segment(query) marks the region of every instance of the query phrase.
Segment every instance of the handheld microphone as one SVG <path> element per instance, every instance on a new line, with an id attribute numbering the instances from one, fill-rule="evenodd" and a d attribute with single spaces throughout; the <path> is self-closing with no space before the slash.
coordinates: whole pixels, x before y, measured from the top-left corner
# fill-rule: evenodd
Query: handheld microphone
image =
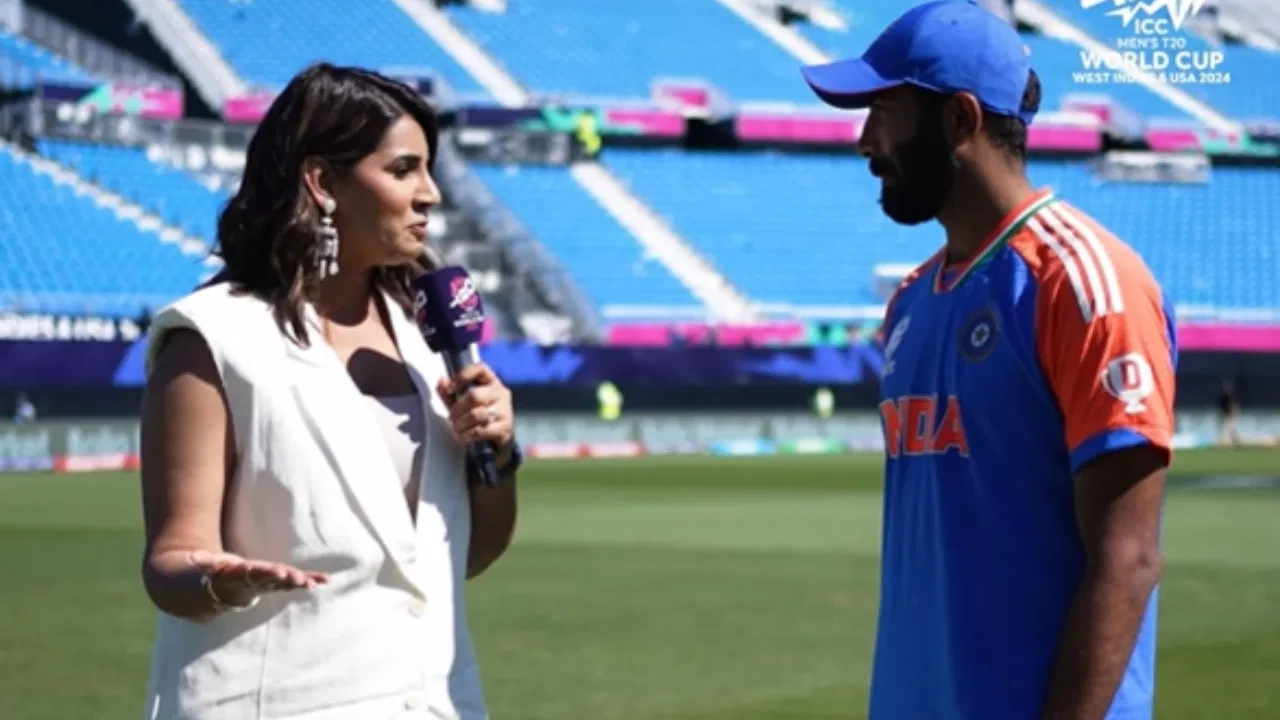
<path id="1" fill-rule="evenodd" d="M 442 355 L 450 379 L 457 378 L 464 368 L 481 363 L 478 345 L 482 336 L 485 315 L 479 291 L 465 269 L 450 265 L 424 275 L 413 281 L 415 319 L 430 349 Z M 496 450 L 489 442 L 474 442 L 467 445 L 467 453 L 485 486 L 497 485 L 499 476 L 496 464 Z M 455 391 L 458 395 L 466 392 L 467 388 L 459 387 Z"/>

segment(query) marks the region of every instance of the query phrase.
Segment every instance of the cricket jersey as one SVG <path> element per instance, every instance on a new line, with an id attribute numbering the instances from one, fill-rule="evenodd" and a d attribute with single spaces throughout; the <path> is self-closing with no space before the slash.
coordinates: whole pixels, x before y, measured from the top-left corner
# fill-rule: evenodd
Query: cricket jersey
<path id="1" fill-rule="evenodd" d="M 905 279 L 886 311 L 881 413 L 886 449 L 881 593 L 869 720 L 1036 720 L 1044 701 L 1068 610 L 1082 574 L 1084 558 L 1073 507 L 1073 473 L 1104 453 L 1146 444 L 1171 452 L 1176 341 L 1173 313 L 1155 280 L 1136 253 L 1074 207 L 1045 190 L 1037 193 L 1002 222 L 967 265 L 946 267 L 941 252 Z M 1157 594 L 1153 592 L 1136 646 L 1107 720 L 1150 720 L 1154 690 Z"/>

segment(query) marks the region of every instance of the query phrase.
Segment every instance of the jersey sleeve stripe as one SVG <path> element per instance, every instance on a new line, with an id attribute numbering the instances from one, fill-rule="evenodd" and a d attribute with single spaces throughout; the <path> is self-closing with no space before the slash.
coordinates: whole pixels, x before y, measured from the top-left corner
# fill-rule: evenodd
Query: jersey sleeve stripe
<path id="1" fill-rule="evenodd" d="M 1106 316 L 1113 308 L 1099 268 L 1101 263 L 1097 253 L 1087 243 L 1073 225 L 1069 227 L 1050 205 L 1043 210 L 1042 219 L 1063 244 L 1068 247 L 1078 260 L 1083 269 L 1093 301 L 1095 317 Z"/>
<path id="2" fill-rule="evenodd" d="M 1096 232 L 1077 210 L 1064 203 L 1056 203 L 1046 207 L 1047 211 L 1053 214 L 1082 237 L 1092 251 L 1102 273 L 1107 289 L 1111 311 L 1118 314 L 1124 312 L 1124 300 L 1115 265 L 1109 253 L 1104 247 Z"/>
<path id="3" fill-rule="evenodd" d="M 1038 216 L 1029 220 L 1026 225 L 1054 254 L 1063 265 L 1081 312 L 1086 323 L 1090 323 L 1094 315 L 1094 309 L 1089 294 L 1086 290 L 1075 259 L 1058 240 L 1044 226 Z"/>

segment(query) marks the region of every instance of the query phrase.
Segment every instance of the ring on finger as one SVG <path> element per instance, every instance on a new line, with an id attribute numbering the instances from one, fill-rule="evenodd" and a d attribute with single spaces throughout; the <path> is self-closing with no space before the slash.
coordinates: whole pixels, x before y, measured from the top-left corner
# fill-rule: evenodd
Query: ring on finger
<path id="1" fill-rule="evenodd" d="M 496 421 L 498 414 L 496 410 L 492 407 L 486 408 L 485 424 L 490 424 Z"/>

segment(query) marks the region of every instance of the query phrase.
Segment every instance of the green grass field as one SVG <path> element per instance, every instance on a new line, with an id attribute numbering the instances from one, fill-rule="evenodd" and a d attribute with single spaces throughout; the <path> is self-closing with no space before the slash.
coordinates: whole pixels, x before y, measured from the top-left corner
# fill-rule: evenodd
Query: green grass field
<path id="1" fill-rule="evenodd" d="M 879 525 L 879 460 L 873 456 L 760 459 L 668 459 L 532 462 L 523 478 L 523 514 L 516 545 L 506 559 L 470 588 L 471 616 L 495 720 L 846 720 L 863 717 L 875 616 Z M 155 618 L 139 582 L 140 525 L 136 479 L 127 473 L 0 475 L 0 718 L 7 720 L 106 720 L 138 717 Z M 1265 489 L 1179 486 L 1170 492 L 1166 536 L 1167 568 L 1160 621 L 1159 720 L 1275 718 L 1280 702 L 1280 527 L 1280 491 Z M 1280 451 L 1182 452 L 1173 472 L 1181 483 L 1202 475 L 1280 474 Z"/>

